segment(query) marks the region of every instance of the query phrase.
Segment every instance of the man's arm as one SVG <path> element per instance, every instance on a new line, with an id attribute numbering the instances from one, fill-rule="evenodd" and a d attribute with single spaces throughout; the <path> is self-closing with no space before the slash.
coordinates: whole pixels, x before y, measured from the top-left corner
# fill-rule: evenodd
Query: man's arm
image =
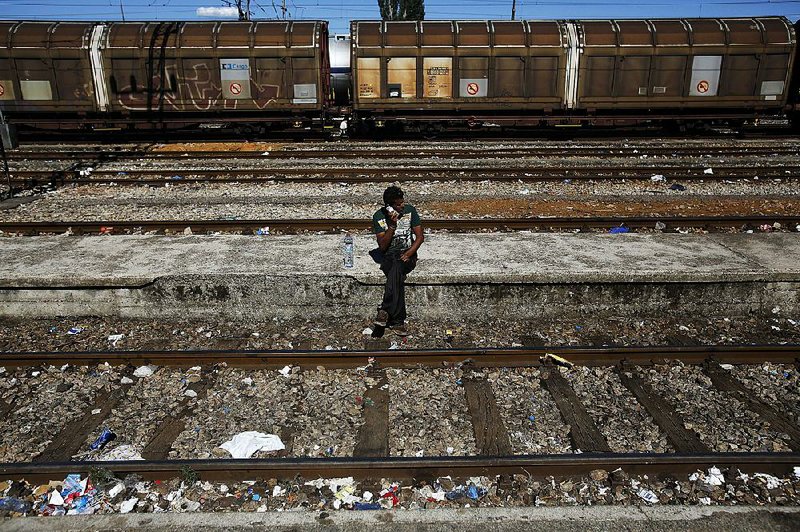
<path id="1" fill-rule="evenodd" d="M 417 251 L 424 241 L 424 235 L 423 230 L 421 225 L 418 225 L 412 228 L 415 236 L 415 240 L 411 247 L 405 252 L 399 257 L 403 262 L 407 262 Z"/>
<path id="2" fill-rule="evenodd" d="M 377 242 L 380 249 L 385 252 L 389 247 L 396 230 L 396 226 L 390 225 L 387 231 L 381 232 L 376 235 Z"/>

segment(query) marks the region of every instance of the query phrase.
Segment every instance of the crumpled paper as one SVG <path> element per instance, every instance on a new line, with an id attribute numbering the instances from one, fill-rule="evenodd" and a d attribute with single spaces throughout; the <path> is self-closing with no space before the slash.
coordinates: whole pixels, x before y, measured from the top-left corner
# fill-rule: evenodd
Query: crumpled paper
<path id="1" fill-rule="evenodd" d="M 255 431 L 248 431 L 237 434 L 230 440 L 220 445 L 221 448 L 226 450 L 231 454 L 233 458 L 249 458 L 258 451 L 277 451 L 285 449 L 285 445 L 282 442 L 279 436 L 272 434 L 265 434 Z"/>

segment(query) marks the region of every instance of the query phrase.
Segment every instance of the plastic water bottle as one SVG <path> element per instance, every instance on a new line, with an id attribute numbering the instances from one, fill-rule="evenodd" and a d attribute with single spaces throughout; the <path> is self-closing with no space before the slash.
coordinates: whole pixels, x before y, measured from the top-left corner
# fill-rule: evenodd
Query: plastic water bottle
<path id="1" fill-rule="evenodd" d="M 343 240 L 344 262 L 344 268 L 353 268 L 354 264 L 354 239 L 351 234 L 347 233 Z"/>

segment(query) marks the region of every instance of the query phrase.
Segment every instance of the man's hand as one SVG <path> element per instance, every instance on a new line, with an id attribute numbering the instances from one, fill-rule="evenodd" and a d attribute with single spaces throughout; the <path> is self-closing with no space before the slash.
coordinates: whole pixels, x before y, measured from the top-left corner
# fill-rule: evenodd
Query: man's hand
<path id="1" fill-rule="evenodd" d="M 407 250 L 407 251 L 401 254 L 399 258 L 403 262 L 408 262 L 414 254 L 409 250 Z"/>
<path id="2" fill-rule="evenodd" d="M 390 219 L 389 221 L 390 225 L 395 226 L 396 226 L 399 219 L 399 213 L 395 211 L 389 211 L 388 214 Z"/>

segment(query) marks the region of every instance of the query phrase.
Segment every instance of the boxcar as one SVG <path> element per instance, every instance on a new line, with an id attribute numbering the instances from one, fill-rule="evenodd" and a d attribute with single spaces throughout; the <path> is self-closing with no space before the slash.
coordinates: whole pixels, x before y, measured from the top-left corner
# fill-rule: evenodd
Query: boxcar
<path id="1" fill-rule="evenodd" d="M 20 77 L 14 82 L 13 104 L 5 103 L 11 119 L 19 118 L 17 111 L 25 111 L 29 121 L 92 126 L 183 127 L 200 123 L 274 124 L 304 126 L 320 120 L 330 94 L 327 23 L 320 21 L 297 22 L 132 22 L 84 24 L 24 23 L 0 26 L 10 35 L 5 64 L 0 63 L 0 80 L 7 72 Z M 25 92 L 26 85 L 36 87 L 36 93 Z"/>

